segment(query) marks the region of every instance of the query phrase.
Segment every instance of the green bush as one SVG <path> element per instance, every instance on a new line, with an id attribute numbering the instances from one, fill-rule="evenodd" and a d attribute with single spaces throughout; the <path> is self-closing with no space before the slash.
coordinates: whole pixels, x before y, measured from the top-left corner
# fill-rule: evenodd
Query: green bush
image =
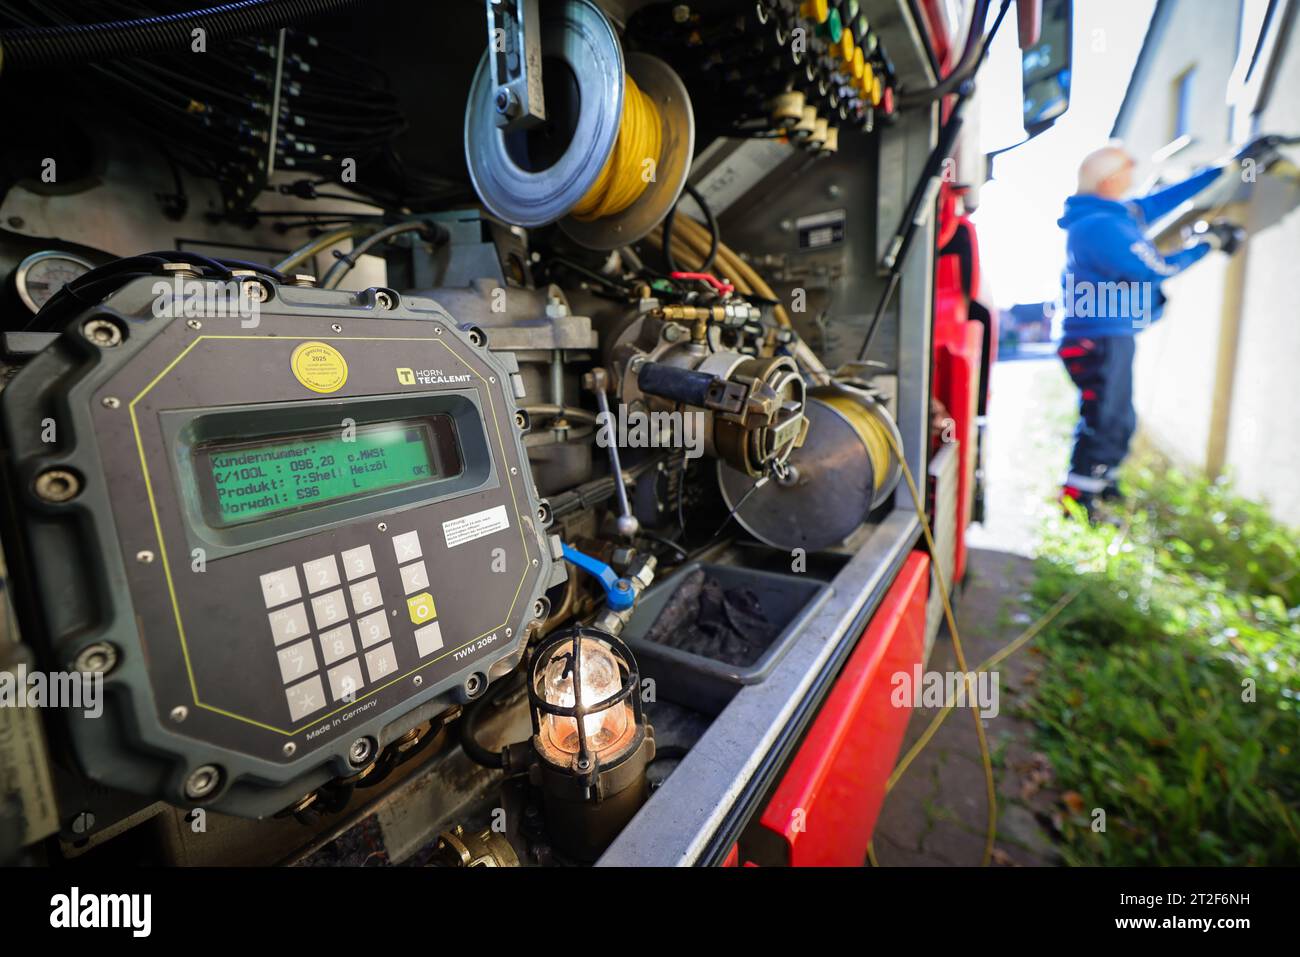
<path id="1" fill-rule="evenodd" d="M 1034 594 L 1044 608 L 1077 586 L 1083 590 L 1037 641 L 1046 661 L 1030 711 L 1062 792 L 1075 792 L 1062 814 L 1063 855 L 1073 864 L 1300 864 L 1300 534 L 1273 521 L 1264 508 L 1237 497 L 1227 483 L 1214 483 L 1148 462 L 1128 469 L 1129 503 L 1103 523 L 1063 520 L 1047 531 Z M 1096 808 L 1105 811 L 1105 831 L 1093 830 Z"/>

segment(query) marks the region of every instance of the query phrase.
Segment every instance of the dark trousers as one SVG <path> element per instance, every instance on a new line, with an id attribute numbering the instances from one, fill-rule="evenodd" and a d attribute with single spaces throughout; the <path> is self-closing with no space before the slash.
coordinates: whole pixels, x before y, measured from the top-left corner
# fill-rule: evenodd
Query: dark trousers
<path id="1" fill-rule="evenodd" d="M 1133 336 L 1066 338 L 1057 350 L 1072 380 L 1080 391 L 1079 421 L 1076 430 L 1068 483 L 1089 496 L 1113 488 L 1115 470 L 1125 457 L 1136 426 L 1136 416 L 1132 400 L 1135 341 Z"/>

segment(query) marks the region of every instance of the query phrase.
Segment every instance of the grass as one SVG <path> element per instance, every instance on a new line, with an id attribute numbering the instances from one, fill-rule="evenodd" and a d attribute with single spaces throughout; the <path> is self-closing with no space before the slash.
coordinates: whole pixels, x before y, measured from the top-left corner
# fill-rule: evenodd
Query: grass
<path id="1" fill-rule="evenodd" d="M 1060 820 L 1063 857 L 1073 865 L 1300 864 L 1300 534 L 1273 521 L 1265 509 L 1236 495 L 1229 485 L 1191 476 L 1146 459 L 1127 470 L 1128 505 L 1109 524 L 1064 520 L 1050 530 L 1042 547 L 1033 594 L 1044 608 L 1076 586 L 1083 590 L 1036 642 L 1046 661 L 1034 698 L 1026 707 L 1066 797 Z"/>

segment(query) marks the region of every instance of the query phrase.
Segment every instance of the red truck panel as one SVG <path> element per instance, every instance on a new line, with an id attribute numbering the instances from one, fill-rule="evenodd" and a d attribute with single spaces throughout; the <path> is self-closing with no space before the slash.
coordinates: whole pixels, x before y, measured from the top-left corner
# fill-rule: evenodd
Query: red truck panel
<path id="1" fill-rule="evenodd" d="M 763 828 L 777 836 L 788 852 L 788 862 L 795 866 L 862 866 L 866 852 L 885 794 L 885 783 L 894 766 L 912 710 L 891 705 L 892 675 L 909 671 L 922 660 L 930 560 L 923 552 L 913 552 L 907 559 L 836 682 L 760 820 Z"/>

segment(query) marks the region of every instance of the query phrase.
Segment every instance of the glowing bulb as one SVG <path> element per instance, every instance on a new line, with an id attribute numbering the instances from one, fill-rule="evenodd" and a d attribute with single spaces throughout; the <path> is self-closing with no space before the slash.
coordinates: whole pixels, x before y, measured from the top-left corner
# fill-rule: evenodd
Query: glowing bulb
<path id="1" fill-rule="evenodd" d="M 584 709 L 602 705 L 622 689 L 622 674 L 618 663 L 607 647 L 593 639 L 582 638 L 577 668 L 581 703 Z M 574 707 L 577 703 L 574 688 L 574 657 L 572 644 L 564 644 L 555 648 L 545 669 L 543 693 L 547 703 L 564 707 Z M 588 750 L 597 752 L 619 740 L 627 729 L 627 706 L 621 703 L 582 717 Z M 565 753 L 578 754 L 580 745 L 576 719 L 567 716 L 547 715 L 552 745 Z"/>

